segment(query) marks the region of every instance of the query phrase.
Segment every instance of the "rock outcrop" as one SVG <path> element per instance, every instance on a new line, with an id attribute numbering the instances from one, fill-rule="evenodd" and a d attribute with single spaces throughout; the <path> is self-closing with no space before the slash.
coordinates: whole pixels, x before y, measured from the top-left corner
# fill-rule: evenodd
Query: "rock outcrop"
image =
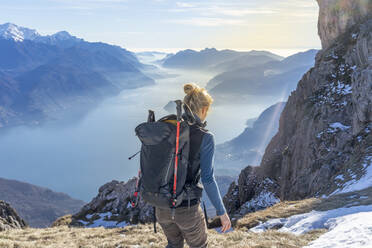
<path id="1" fill-rule="evenodd" d="M 372 13 L 371 1 L 319 0 L 320 11 L 319 22 L 319 30 L 323 48 L 316 56 L 315 66 L 308 71 L 299 82 L 296 90 L 290 95 L 280 118 L 279 130 L 267 147 L 259 168 L 243 170 L 240 176 L 238 185 L 232 185 L 224 200 L 230 213 L 238 213 L 246 202 L 254 200 L 264 191 L 271 193 L 271 197 L 279 198 L 283 200 L 292 200 L 315 196 L 328 195 L 354 183 L 359 181 L 369 171 L 372 161 L 372 18 L 366 14 L 360 13 Z M 270 182 L 276 186 L 266 190 L 265 181 Z"/>
<path id="2" fill-rule="evenodd" d="M 19 228 L 23 228 L 27 227 L 27 224 L 8 203 L 5 202 L 0 200 L 0 231 L 3 231 L 8 229 Z"/>
<path id="3" fill-rule="evenodd" d="M 96 227 L 96 226 L 115 227 L 124 226 L 128 224 L 146 223 L 153 221 L 153 208 L 147 204 L 140 198 L 137 206 L 132 208 L 131 199 L 135 190 L 136 182 L 136 178 L 132 178 L 127 183 L 114 180 L 100 187 L 98 195 L 89 203 L 82 208 L 79 212 L 73 215 L 71 225 L 73 226 Z"/>

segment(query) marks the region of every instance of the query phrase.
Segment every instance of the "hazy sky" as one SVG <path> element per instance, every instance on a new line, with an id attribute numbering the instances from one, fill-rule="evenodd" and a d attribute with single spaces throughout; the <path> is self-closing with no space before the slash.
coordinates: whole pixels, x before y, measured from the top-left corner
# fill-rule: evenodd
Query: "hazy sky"
<path id="1" fill-rule="evenodd" d="M 315 0 L 194 0 L 175 1 L 170 0 L 28 0 L 0 0 L 0 23 L 10 22 L 38 30 L 42 34 L 51 34 L 61 30 L 65 30 L 76 36 L 81 37 L 89 41 L 101 41 L 122 46 L 131 50 L 172 50 L 188 48 L 198 49 L 207 47 L 226 48 L 241 50 L 262 49 L 295 49 L 320 48 L 320 41 L 317 34 L 317 25 L 318 7 Z"/>

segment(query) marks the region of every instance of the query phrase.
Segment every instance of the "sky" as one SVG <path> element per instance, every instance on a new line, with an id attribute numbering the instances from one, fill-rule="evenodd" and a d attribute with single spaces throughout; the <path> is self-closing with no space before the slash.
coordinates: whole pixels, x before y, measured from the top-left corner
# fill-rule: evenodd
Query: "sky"
<path id="1" fill-rule="evenodd" d="M 172 52 L 182 49 L 200 49 L 214 47 L 218 49 L 250 50 L 255 49 L 262 50 L 283 51 L 302 50 L 321 47 L 317 32 L 318 5 L 315 0 L 187 0 L 180 1 L 172 0 L 29 0 L 0 0 L 0 24 L 8 22 L 34 29 L 44 35 L 66 30 L 71 34 L 89 41 L 99 41 L 119 45 L 132 51 L 145 51 L 152 50 Z"/>

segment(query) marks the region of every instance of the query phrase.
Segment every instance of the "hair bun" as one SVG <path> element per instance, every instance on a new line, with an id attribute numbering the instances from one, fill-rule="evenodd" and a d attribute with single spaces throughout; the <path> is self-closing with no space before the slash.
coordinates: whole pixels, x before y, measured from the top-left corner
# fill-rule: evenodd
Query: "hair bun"
<path id="1" fill-rule="evenodd" d="M 195 84 L 193 83 L 188 83 L 184 85 L 184 90 L 185 94 L 190 95 L 199 87 Z"/>

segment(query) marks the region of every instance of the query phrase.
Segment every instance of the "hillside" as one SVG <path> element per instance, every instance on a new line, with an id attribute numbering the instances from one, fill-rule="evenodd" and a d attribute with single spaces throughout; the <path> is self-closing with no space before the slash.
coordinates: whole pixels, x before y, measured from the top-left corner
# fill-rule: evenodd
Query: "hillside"
<path id="1" fill-rule="evenodd" d="M 214 247 L 254 248 L 267 247 L 297 248 L 307 246 L 320 248 L 331 247 L 342 247 L 345 241 L 339 237 L 347 237 L 349 247 L 366 247 L 371 240 L 372 235 L 371 230 L 366 229 L 364 222 L 360 222 L 361 218 L 370 218 L 372 193 L 372 188 L 357 192 L 342 194 L 333 197 L 321 199 L 312 198 L 296 201 L 284 201 L 264 210 L 249 214 L 234 222 L 233 231 L 222 235 L 214 228 L 208 230 L 209 246 Z M 140 247 L 144 248 L 151 247 L 166 247 L 166 239 L 158 223 L 158 233 L 154 233 L 152 224 L 127 225 L 121 228 L 106 228 L 101 227 L 85 228 L 68 227 L 72 216 L 65 216 L 54 223 L 53 227 L 40 229 L 28 228 L 21 230 L 8 230 L 0 233 L 0 246 L 6 248 L 13 248 L 15 243 L 20 248 L 52 246 L 56 248 L 69 247 L 86 247 L 129 248 Z M 358 214 L 354 213 L 357 209 L 365 211 Z M 358 233 L 357 239 L 352 239 L 356 233 Z M 293 229 L 302 225 L 303 229 Z M 348 205 L 350 210 L 344 210 Z M 348 219 L 347 223 L 341 221 Z"/>
<path id="2" fill-rule="evenodd" d="M 249 164 L 258 165 L 260 161 L 265 148 L 271 139 L 276 133 L 278 130 L 280 115 L 285 105 L 285 102 L 280 102 L 271 106 L 263 111 L 260 115 L 253 123 L 251 127 L 246 127 L 242 133 L 233 139 L 216 146 L 215 157 L 215 162 L 216 174 L 221 175 L 238 175 L 241 170 Z"/>
<path id="3" fill-rule="evenodd" d="M 59 217 L 67 214 L 71 214 L 76 212 L 84 205 L 83 201 L 74 199 L 63 193 L 58 193 L 46 188 L 37 186 L 19 181 L 0 178 L 0 200 L 2 200 L 9 203 L 26 222 L 32 227 L 46 227 L 48 226 Z"/>

